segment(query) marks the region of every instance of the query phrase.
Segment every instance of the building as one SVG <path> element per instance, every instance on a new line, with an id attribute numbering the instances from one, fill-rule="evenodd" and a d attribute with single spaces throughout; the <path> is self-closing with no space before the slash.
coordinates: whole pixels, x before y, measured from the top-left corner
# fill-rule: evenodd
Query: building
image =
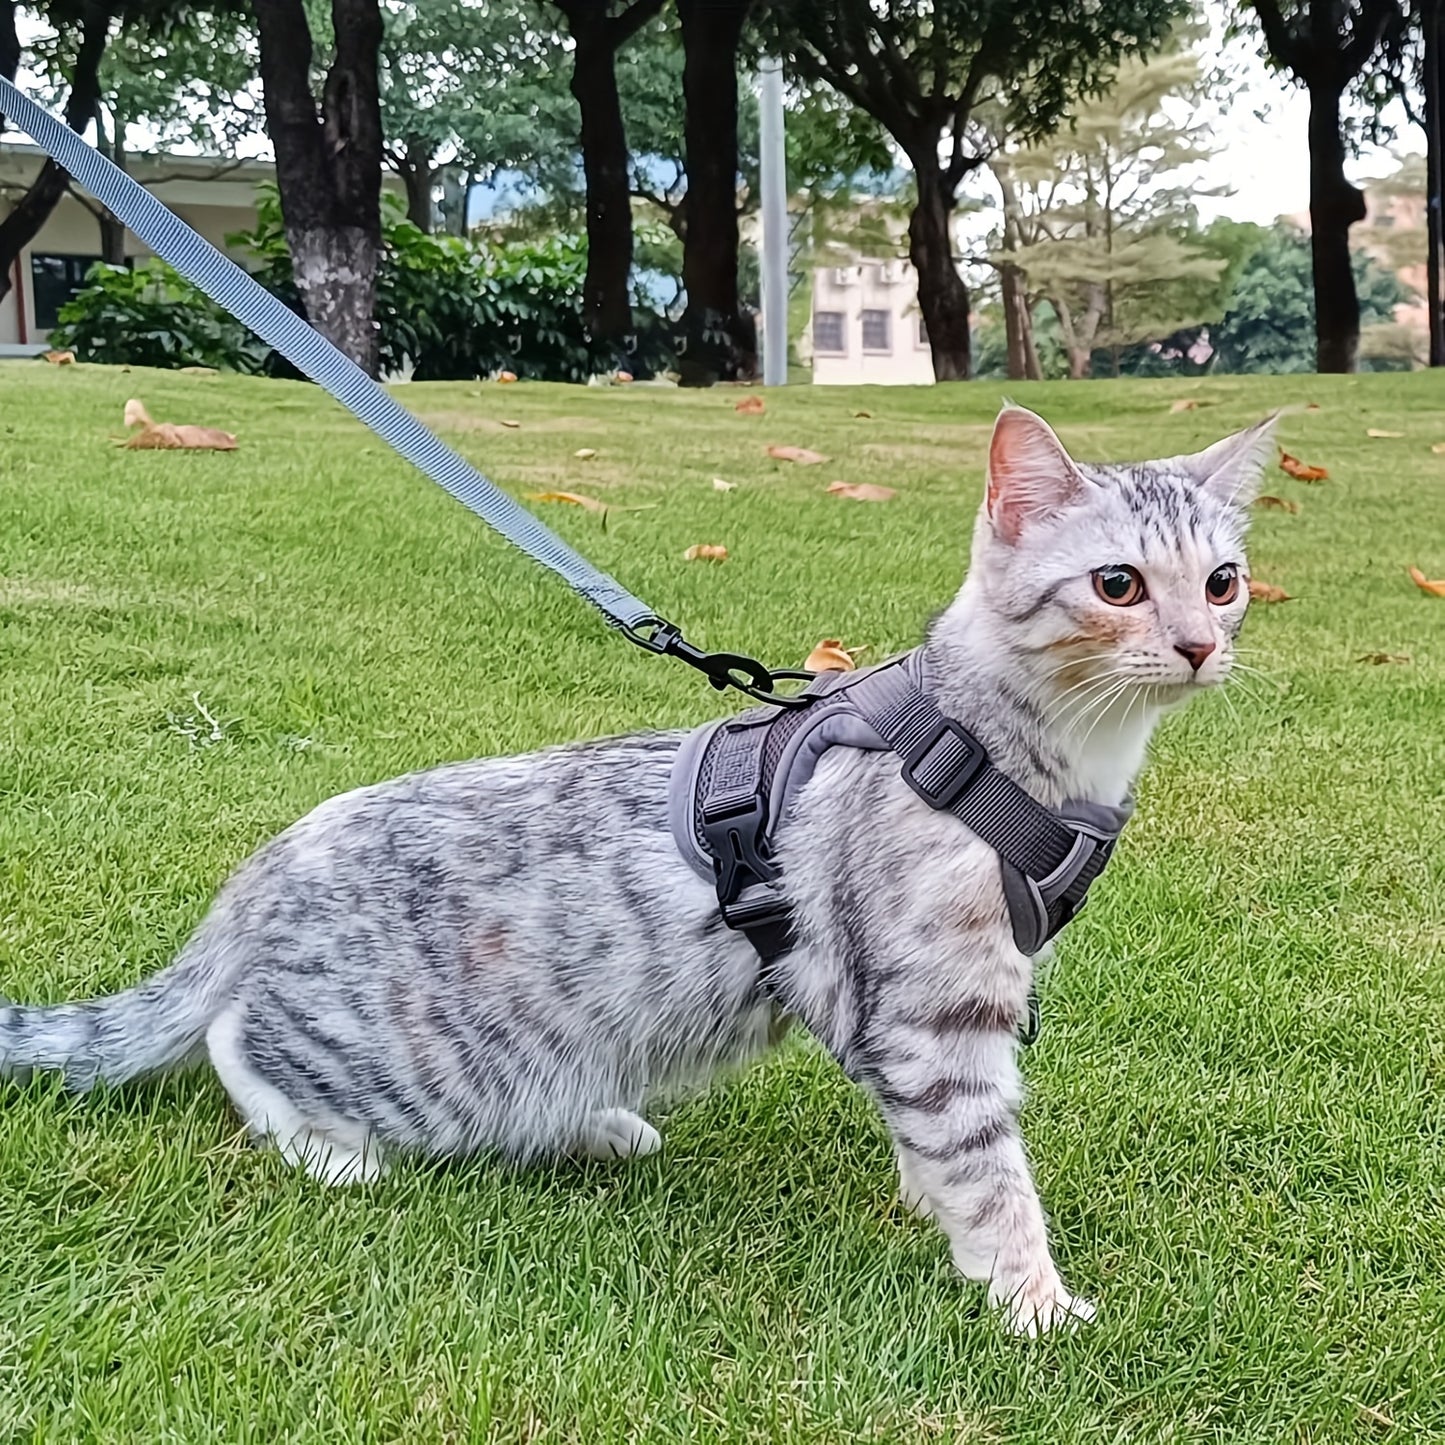
<path id="1" fill-rule="evenodd" d="M 855 260 L 814 269 L 808 345 L 798 349 L 811 358 L 813 385 L 881 384 L 886 385 L 922 385 L 934 382 L 931 352 L 918 305 L 916 272 L 908 261 L 894 260 Z"/>

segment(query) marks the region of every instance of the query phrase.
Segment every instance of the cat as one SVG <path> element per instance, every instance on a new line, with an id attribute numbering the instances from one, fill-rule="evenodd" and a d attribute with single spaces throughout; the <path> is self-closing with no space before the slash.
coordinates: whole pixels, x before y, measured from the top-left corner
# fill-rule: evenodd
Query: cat
<path id="1" fill-rule="evenodd" d="M 70 1088 L 117 1083 L 207 1055 L 245 1123 L 290 1160 L 330 1183 L 372 1180 L 400 1150 L 451 1156 L 487 1148 L 519 1162 L 547 1155 L 639 1157 L 662 1143 L 641 1110 L 662 1091 L 759 1054 L 796 1018 L 878 1104 L 894 1141 L 903 1202 L 942 1227 L 959 1272 L 983 1283 L 1014 1329 L 1031 1334 L 1094 1315 L 1059 1279 L 1016 1121 L 1022 1093 L 1016 1055 L 1034 964 L 1014 947 L 996 855 L 953 816 L 931 810 L 905 786 L 895 754 L 835 748 L 823 758 L 779 832 L 778 855 L 795 916 L 795 947 L 764 974 L 749 942 L 723 925 L 712 888 L 682 861 L 669 827 L 668 781 L 683 733 L 659 732 L 441 767 L 332 797 L 244 862 L 172 965 L 119 995 L 77 1004 L 0 1007 L 0 1071 L 62 1070 Z M 1074 797 L 1118 806 L 1130 792 L 1155 725 L 1167 710 L 1226 678 L 1247 602 L 1246 511 L 1271 442 L 1274 417 L 1191 456 L 1122 466 L 1076 463 L 1040 416 L 1010 405 L 996 419 L 967 580 L 925 635 L 926 668 L 936 702 L 984 741 L 997 765 L 1050 807 Z"/>

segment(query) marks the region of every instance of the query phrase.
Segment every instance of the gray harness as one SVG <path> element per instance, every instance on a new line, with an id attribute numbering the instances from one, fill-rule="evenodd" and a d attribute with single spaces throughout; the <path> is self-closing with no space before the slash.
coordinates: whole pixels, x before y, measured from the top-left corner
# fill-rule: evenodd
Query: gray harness
<path id="1" fill-rule="evenodd" d="M 993 765 L 982 743 L 940 710 L 925 689 L 920 648 L 867 670 L 819 675 L 805 691 L 806 706 L 763 706 L 695 730 L 685 741 L 672 773 L 670 800 L 672 831 L 683 856 L 702 877 L 714 881 L 723 921 L 746 935 L 767 964 L 793 947 L 791 908 L 780 888 L 774 840 L 789 808 L 827 750 L 836 746 L 895 752 L 903 759 L 902 778 L 931 808 L 951 813 L 998 853 L 1015 944 L 1023 954 L 1034 955 L 1074 917 L 1104 867 L 1133 808 L 1070 801 L 1056 812 L 1041 804 Z"/>

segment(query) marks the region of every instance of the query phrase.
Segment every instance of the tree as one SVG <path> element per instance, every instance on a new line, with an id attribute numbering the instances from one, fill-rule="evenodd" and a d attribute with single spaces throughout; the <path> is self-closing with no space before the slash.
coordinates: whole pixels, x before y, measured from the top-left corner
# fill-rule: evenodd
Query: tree
<path id="1" fill-rule="evenodd" d="M 1310 104 L 1309 125 L 1310 205 L 1317 371 L 1339 373 L 1357 370 L 1361 321 L 1350 251 L 1350 228 L 1365 217 L 1364 195 L 1345 176 L 1346 143 L 1342 123 L 1342 105 L 1347 92 L 1358 83 L 1382 48 L 1402 44 L 1407 17 L 1397 0 L 1248 0 L 1258 20 L 1267 57 L 1307 90 Z"/>
<path id="2" fill-rule="evenodd" d="M 1227 372 L 1300 373 L 1315 369 L 1315 286 L 1312 280 L 1312 251 L 1307 237 L 1296 227 L 1282 222 L 1266 232 L 1243 267 L 1221 322 L 1208 328 L 1208 340 L 1215 353 L 1214 370 Z M 1411 294 L 1392 273 L 1362 252 L 1351 255 L 1351 289 L 1359 298 L 1359 318 L 1367 325 L 1388 325 L 1394 321 L 1394 308 Z"/>
<path id="3" fill-rule="evenodd" d="M 565 17 L 574 45 L 571 87 L 581 117 L 580 141 L 586 187 L 587 277 L 584 287 L 584 318 L 589 335 L 598 343 L 620 345 L 631 331 L 630 276 L 632 261 L 632 221 L 629 178 L 629 154 L 615 70 L 616 53 L 661 9 L 662 0 L 631 0 L 614 16 L 611 0 L 552 0 Z"/>
<path id="4" fill-rule="evenodd" d="M 1026 278 L 1029 289 L 1047 298 L 1058 318 L 1074 379 L 1090 375 L 1094 350 L 1108 348 L 1116 364 L 1121 349 L 1220 315 L 1224 298 L 1216 285 L 1226 263 L 1196 243 L 1192 199 L 1199 189 L 1178 184 L 1177 173 L 1211 155 L 1207 125 L 1171 119 L 1164 106 L 1171 99 L 1194 105 L 1201 97 L 1200 66 L 1194 54 L 1182 51 L 1145 62 L 1130 58 L 1119 65 L 1108 92 L 1077 104 L 1069 124 L 1034 145 L 993 159 L 996 175 L 1003 160 L 1006 226 L 1012 210 L 1013 240 L 991 256 L 1005 282 L 1005 307 L 1027 305 L 1014 278 Z M 1021 319 L 1014 328 L 1027 335 Z"/>
<path id="5" fill-rule="evenodd" d="M 885 126 L 908 157 L 918 194 L 909 225 L 910 255 L 919 279 L 919 300 L 938 380 L 964 379 L 970 374 L 969 294 L 954 258 L 951 221 L 961 181 L 985 161 L 970 124 L 976 105 L 992 96 L 1002 106 L 1010 133 L 1026 138 L 1045 133 L 1058 123 L 1076 97 L 1099 89 L 1107 72 L 1125 56 L 1152 50 L 1186 12 L 1185 0 L 1096 0 L 1093 4 L 1061 6 L 1044 0 L 932 0 L 773 0 L 772 19 L 778 42 L 798 75 L 831 86 Z"/>
<path id="6" fill-rule="evenodd" d="M 82 135 L 93 121 L 100 92 L 99 73 L 112 26 L 118 14 L 119 0 L 69 0 L 51 7 L 47 15 L 52 25 L 75 36 L 72 68 L 67 76 L 69 92 L 64 109 L 65 123 Z M 15 260 L 39 233 L 70 185 L 69 173 L 48 157 L 36 179 L 0 223 L 0 300 L 11 291 Z M 7 13 L 3 45 L 15 61 L 7 73 L 13 78 L 19 59 L 18 36 L 13 40 L 14 16 L 12 8 Z"/>
<path id="7" fill-rule="evenodd" d="M 739 114 L 737 68 L 742 31 L 752 0 L 677 0 L 684 54 L 683 77 L 683 124 L 688 190 L 688 217 L 682 269 L 687 301 L 679 366 L 684 385 L 706 385 L 721 379 L 746 379 L 756 373 L 757 356 L 755 324 L 742 310 L 739 298 L 738 154 Z"/>
<path id="8" fill-rule="evenodd" d="M 275 156 L 278 189 L 296 285 L 310 323 L 369 374 L 376 374 L 378 356 L 374 312 L 381 239 L 380 205 L 382 154 L 378 67 L 383 27 L 377 0 L 331 0 L 333 52 L 319 99 L 312 93 L 313 38 L 303 0 L 252 0 L 260 44 L 260 67 L 266 118 Z"/>

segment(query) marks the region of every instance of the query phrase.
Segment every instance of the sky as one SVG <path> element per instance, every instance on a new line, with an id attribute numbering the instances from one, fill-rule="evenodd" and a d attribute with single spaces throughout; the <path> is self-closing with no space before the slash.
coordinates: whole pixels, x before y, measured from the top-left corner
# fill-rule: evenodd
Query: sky
<path id="1" fill-rule="evenodd" d="M 1225 41 L 1225 24 L 1233 7 L 1229 0 L 1204 0 L 1203 9 L 1211 37 L 1203 49 L 1206 62 L 1217 62 L 1238 87 L 1234 98 L 1226 105 L 1213 104 L 1205 109 L 1219 150 L 1192 176 L 1200 188 L 1196 206 L 1205 223 L 1220 215 L 1267 224 L 1279 216 L 1303 213 L 1308 207 L 1307 145 L 1306 141 L 1307 103 L 1305 94 L 1271 71 L 1247 40 Z M 1395 168 L 1389 151 L 1371 147 L 1347 164 L 1352 179 L 1381 175 Z M 1423 149 L 1419 134 L 1400 112 L 1391 117 L 1397 125 L 1399 151 Z M 145 148 L 145 136 L 133 132 L 131 139 L 135 149 Z M 247 153 L 266 154 L 264 142 L 246 146 Z M 1221 188 L 1230 192 L 1224 195 L 1203 194 Z"/>

